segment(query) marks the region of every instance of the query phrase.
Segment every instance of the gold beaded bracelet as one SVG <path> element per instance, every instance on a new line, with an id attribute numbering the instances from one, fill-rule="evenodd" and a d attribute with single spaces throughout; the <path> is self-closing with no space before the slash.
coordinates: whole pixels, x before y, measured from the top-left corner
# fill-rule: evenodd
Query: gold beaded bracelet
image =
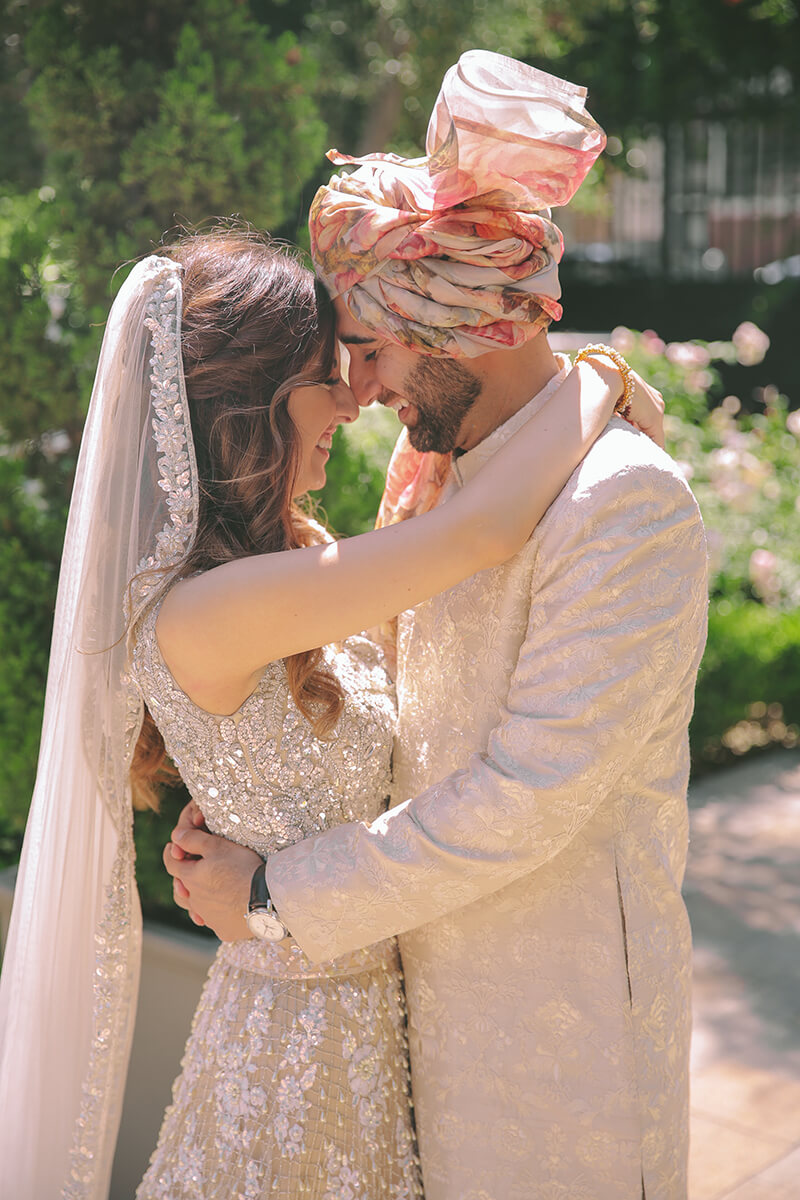
<path id="1" fill-rule="evenodd" d="M 573 361 L 573 366 L 594 356 L 606 356 L 620 372 L 623 384 L 623 395 L 614 406 L 614 412 L 627 419 L 630 415 L 635 384 L 632 378 L 632 369 L 621 354 L 614 348 L 604 344 L 590 344 L 581 349 Z"/>

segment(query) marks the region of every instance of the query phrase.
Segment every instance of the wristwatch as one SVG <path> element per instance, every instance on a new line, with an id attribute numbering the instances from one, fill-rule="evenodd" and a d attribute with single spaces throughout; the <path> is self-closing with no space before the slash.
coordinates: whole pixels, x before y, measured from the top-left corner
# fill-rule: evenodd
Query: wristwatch
<path id="1" fill-rule="evenodd" d="M 274 907 L 265 878 L 266 861 L 262 861 L 253 873 L 248 910 L 244 916 L 251 934 L 257 938 L 272 942 L 279 942 L 290 936 L 287 928 L 280 919 Z"/>

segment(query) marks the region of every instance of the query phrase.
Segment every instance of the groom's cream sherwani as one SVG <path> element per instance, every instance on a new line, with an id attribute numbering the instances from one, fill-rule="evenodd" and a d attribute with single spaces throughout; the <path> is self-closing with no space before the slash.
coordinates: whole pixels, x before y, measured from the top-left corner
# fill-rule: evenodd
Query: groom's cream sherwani
<path id="1" fill-rule="evenodd" d="M 278 910 L 307 954 L 320 961 L 399 932 L 407 985 L 413 1082 L 426 1200 L 642 1200 L 682 1200 L 686 1193 L 690 956 L 690 932 L 680 892 L 687 845 L 687 727 L 705 634 L 707 552 L 695 499 L 669 458 L 642 435 L 615 418 L 572 477 L 522 552 L 504 566 L 480 573 L 401 618 L 399 688 L 400 710 L 393 809 L 372 826 L 347 824 L 270 858 L 267 878 Z M 450 491 L 464 483 L 563 378 L 562 373 L 525 408 L 456 464 Z"/>

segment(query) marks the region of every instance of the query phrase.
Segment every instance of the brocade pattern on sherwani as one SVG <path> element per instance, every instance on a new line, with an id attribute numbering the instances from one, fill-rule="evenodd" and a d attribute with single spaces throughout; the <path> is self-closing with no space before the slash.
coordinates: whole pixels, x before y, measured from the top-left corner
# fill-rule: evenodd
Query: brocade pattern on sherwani
<path id="1" fill-rule="evenodd" d="M 402 616 L 399 637 L 399 725 L 395 753 L 394 808 L 371 825 L 348 824 L 272 858 L 267 873 L 276 905 L 312 959 L 333 945 L 339 953 L 399 932 L 406 981 L 415 1108 L 426 1200 L 642 1200 L 685 1200 L 690 1018 L 690 930 L 680 892 L 687 847 L 688 726 L 706 622 L 706 547 L 700 516 L 690 490 L 666 453 L 615 418 L 560 493 L 522 552 L 501 567 L 486 570 Z M 443 503 L 557 386 L 563 372 L 523 410 L 455 464 Z"/>
<path id="2" fill-rule="evenodd" d="M 421 1194 L 410 1112 L 402 982 L 396 943 L 392 940 L 321 963 L 311 963 L 293 939 L 276 944 L 250 939 L 221 945 L 205 985 L 154 1155 L 136 1196 L 140 1200 L 297 1200 L 412 1200 Z M 161 657 L 155 633 L 158 604 L 139 623 L 132 653 L 132 674 L 210 830 L 266 854 L 339 823 L 373 819 L 385 806 L 395 714 L 393 691 L 374 646 L 361 637 L 324 651 L 326 663 L 343 685 L 346 704 L 332 740 L 319 741 L 293 703 L 282 661 L 268 665 L 255 691 L 233 716 L 214 716 L 196 707 L 177 686 Z"/>

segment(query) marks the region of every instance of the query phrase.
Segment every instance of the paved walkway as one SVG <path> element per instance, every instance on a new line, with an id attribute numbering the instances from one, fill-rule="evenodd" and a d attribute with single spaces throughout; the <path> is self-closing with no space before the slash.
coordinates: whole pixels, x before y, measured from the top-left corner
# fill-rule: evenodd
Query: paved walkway
<path id="1" fill-rule="evenodd" d="M 695 949 L 695 1020 L 692 1063 L 692 1139 L 689 1200 L 800 1200 L 800 752 L 781 752 L 706 778 L 692 786 L 690 794 L 692 837 L 685 893 L 693 928 Z"/>

